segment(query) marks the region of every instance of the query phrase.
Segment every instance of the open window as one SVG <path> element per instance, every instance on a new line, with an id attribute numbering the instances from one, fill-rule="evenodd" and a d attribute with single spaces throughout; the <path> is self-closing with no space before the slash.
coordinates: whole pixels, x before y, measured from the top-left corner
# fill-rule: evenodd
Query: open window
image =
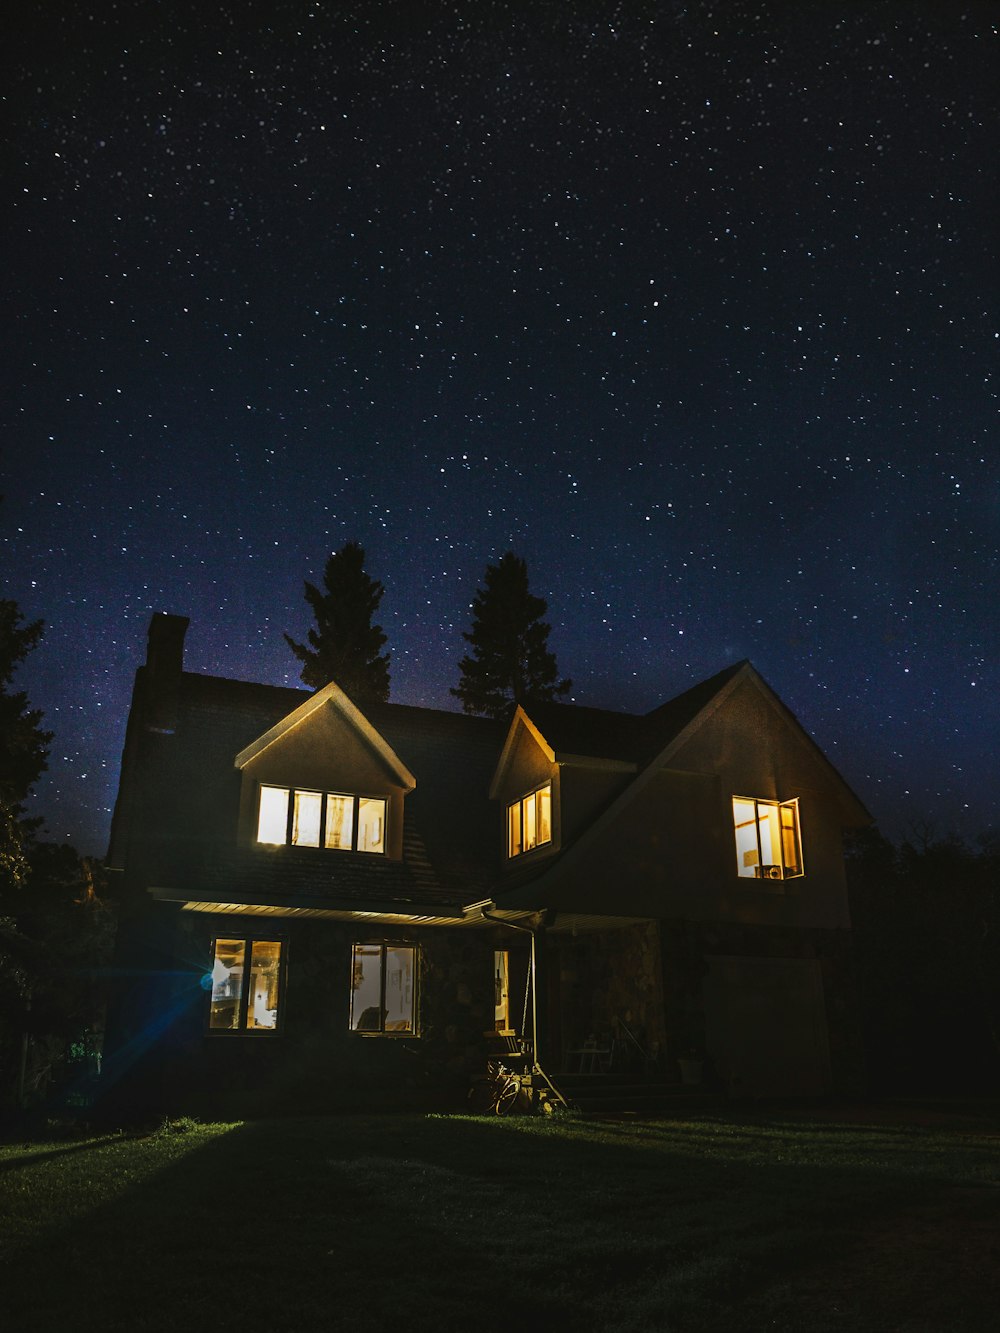
<path id="1" fill-rule="evenodd" d="M 375 853 L 385 853 L 386 817 L 387 801 L 383 798 L 261 785 L 260 789 L 256 840 L 263 844 L 296 846 Z"/>
<path id="2" fill-rule="evenodd" d="M 547 782 L 507 806 L 507 853 L 510 859 L 550 842 L 552 837 L 551 814 L 551 783 Z"/>
<path id="3" fill-rule="evenodd" d="M 798 800 L 782 802 L 733 796 L 733 810 L 738 876 L 745 878 L 780 880 L 801 876 L 803 872 Z"/>
<path id="4" fill-rule="evenodd" d="M 208 1027 L 210 1032 L 273 1033 L 278 1032 L 282 983 L 282 945 L 280 941 L 219 938 L 214 940 L 212 970 L 205 982 L 210 981 L 211 998 Z"/>
<path id="5" fill-rule="evenodd" d="M 353 945 L 350 1020 L 350 1030 L 364 1034 L 413 1035 L 415 1031 L 415 980 L 417 949 L 412 946 L 378 943 L 366 943 Z"/>

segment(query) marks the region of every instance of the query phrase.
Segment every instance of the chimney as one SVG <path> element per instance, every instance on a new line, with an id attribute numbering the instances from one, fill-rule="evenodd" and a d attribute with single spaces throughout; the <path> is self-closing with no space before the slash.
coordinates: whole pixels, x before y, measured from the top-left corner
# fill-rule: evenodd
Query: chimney
<path id="1" fill-rule="evenodd" d="M 146 715 L 146 728 L 151 731 L 170 734 L 175 730 L 177 717 L 177 689 L 183 668 L 183 652 L 185 635 L 190 622 L 189 618 L 165 613 L 154 613 L 149 627 L 147 655 L 145 667 L 147 708 Z"/>
<path id="2" fill-rule="evenodd" d="M 190 622 L 188 617 L 159 612 L 153 615 L 148 632 L 148 643 L 146 664 L 153 675 L 159 678 L 179 675 L 183 666 L 183 651 L 185 635 Z"/>

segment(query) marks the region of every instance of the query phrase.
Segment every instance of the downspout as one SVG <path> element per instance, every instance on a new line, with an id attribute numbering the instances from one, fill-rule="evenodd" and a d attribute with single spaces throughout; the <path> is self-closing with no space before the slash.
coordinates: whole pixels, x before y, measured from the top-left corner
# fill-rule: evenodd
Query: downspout
<path id="1" fill-rule="evenodd" d="M 541 1066 L 538 1059 L 537 1018 L 537 988 L 536 949 L 535 930 L 531 927 L 495 916 L 486 908 L 480 908 L 481 914 L 484 919 L 499 925 L 529 934 L 530 940 L 530 958 L 532 1045 L 532 1074 L 537 1075 L 542 1079 L 556 1100 L 565 1107 L 569 1106 L 564 1096 Z"/>

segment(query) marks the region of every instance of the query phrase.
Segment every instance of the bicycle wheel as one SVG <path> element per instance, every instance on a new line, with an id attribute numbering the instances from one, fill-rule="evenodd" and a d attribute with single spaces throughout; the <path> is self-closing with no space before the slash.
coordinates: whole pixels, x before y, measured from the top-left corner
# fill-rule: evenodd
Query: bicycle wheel
<path id="1" fill-rule="evenodd" d="M 497 1093 L 494 1109 L 497 1115 L 506 1115 L 512 1110 L 517 1101 L 520 1089 L 519 1080 L 510 1076 Z"/>

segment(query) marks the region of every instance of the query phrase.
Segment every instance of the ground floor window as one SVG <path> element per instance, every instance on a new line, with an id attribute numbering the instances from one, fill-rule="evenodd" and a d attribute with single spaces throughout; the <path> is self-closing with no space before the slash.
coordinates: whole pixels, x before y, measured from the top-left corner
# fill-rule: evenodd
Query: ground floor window
<path id="1" fill-rule="evenodd" d="M 272 1033 L 278 1030 L 281 986 L 282 946 L 281 941 L 216 938 L 213 944 L 213 961 L 210 976 L 211 996 L 209 1027 L 210 1031 Z"/>
<path id="2" fill-rule="evenodd" d="M 417 949 L 411 946 L 382 943 L 366 943 L 353 945 L 350 1020 L 350 1030 L 372 1034 L 413 1033 L 415 1029 L 415 980 Z"/>
<path id="3" fill-rule="evenodd" d="M 509 964 L 509 953 L 505 950 L 494 951 L 494 994 L 495 1008 L 494 1027 L 497 1032 L 506 1032 L 510 1030 Z"/>

